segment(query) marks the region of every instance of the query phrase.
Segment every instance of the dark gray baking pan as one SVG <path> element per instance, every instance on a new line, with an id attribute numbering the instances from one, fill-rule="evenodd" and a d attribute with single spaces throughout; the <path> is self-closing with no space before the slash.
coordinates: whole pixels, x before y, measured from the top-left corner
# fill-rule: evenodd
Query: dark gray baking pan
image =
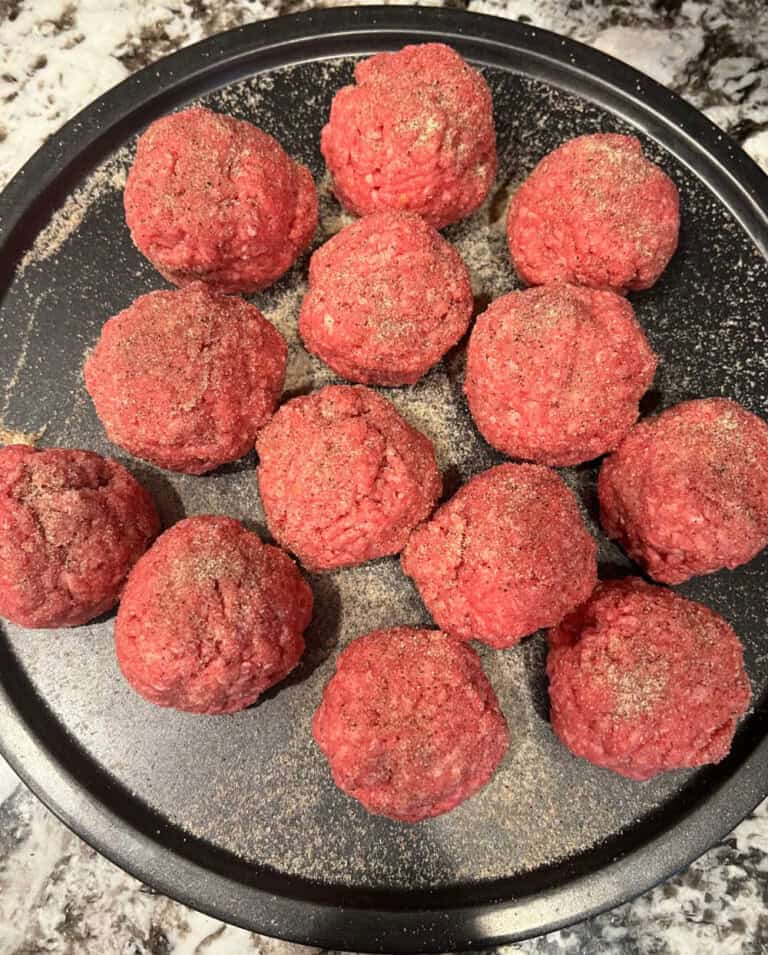
<path id="1" fill-rule="evenodd" d="M 393 559 L 312 580 L 318 608 L 303 666 L 257 705 L 235 716 L 206 718 L 159 710 L 135 696 L 119 675 L 112 648 L 112 618 L 68 632 L 24 632 L 7 625 L 0 632 L 0 748 L 28 784 L 69 826 L 111 859 L 160 891 L 228 921 L 272 935 L 330 948 L 391 952 L 444 951 L 492 945 L 551 930 L 631 898 L 693 859 L 740 821 L 768 791 L 768 743 L 766 739 L 768 562 L 761 557 L 737 571 L 700 578 L 679 589 L 729 618 L 742 638 L 755 697 L 728 759 L 716 766 L 635 784 L 573 758 L 555 739 L 548 724 L 542 635 L 504 653 L 482 653 L 510 724 L 512 744 L 502 767 L 486 790 L 447 816 L 411 827 L 372 817 L 336 789 L 310 735 L 310 719 L 340 648 L 354 635 L 379 625 L 428 622 L 418 598 Z M 656 287 L 631 299 L 662 363 L 644 413 L 692 396 L 728 395 L 765 416 L 768 412 L 765 359 L 768 306 L 767 179 L 743 152 L 696 111 L 646 77 L 592 49 L 524 25 L 450 10 L 370 7 L 316 12 L 264 22 L 210 38 L 136 74 L 83 111 L 36 154 L 0 197 L 0 428 L 43 433 L 41 444 L 85 447 L 125 458 L 105 440 L 82 385 L 81 363 L 105 319 L 163 281 L 132 247 L 122 214 L 121 188 L 138 132 L 160 115 L 196 100 L 258 123 L 312 168 L 321 189 L 323 222 L 316 242 L 339 227 L 340 215 L 326 183 L 317 140 L 335 90 L 350 78 L 355 58 L 411 42 L 446 41 L 484 71 L 493 91 L 501 164 L 497 188 L 484 210 L 449 231 L 473 270 L 478 306 L 516 285 L 504 246 L 503 217 L 507 195 L 542 155 L 568 137 L 595 130 L 634 131 L 682 190 L 683 223 L 680 250 Z M 387 391 L 406 416 L 435 439 L 448 490 L 498 460 L 474 431 L 461 396 L 462 349 L 417 386 Z M 251 458 L 204 478 L 165 474 L 133 460 L 126 462 L 158 497 L 166 525 L 184 514 L 221 511 L 264 531 Z M 325 369 L 302 351 L 294 329 L 306 271 L 306 258 L 271 291 L 253 298 L 290 340 L 289 390 L 296 394 L 329 380 Z M 593 526 L 595 465 L 565 470 Z M 632 569 L 618 550 L 603 540 L 599 551 L 603 577 Z"/>

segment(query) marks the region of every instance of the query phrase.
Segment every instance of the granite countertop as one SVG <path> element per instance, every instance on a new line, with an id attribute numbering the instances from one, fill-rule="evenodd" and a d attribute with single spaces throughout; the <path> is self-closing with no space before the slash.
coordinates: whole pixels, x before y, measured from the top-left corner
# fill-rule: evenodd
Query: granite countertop
<path id="1" fill-rule="evenodd" d="M 253 951 L 295 955 L 306 950 L 224 925 L 153 892 L 106 861 L 69 832 L 24 788 L 0 759 L 0 953 L 11 955 L 97 953 L 101 955 L 244 955 Z M 46 137 L 83 106 L 136 69 L 188 43 L 241 24 L 316 6 L 311 0 L 0 0 L 0 188 Z M 447 0 L 447 5 L 523 20 L 587 42 L 641 69 L 687 98 L 738 141 L 768 171 L 768 7 L 763 0 L 507 0 Z M 505 955 L 532 953 L 695 955 L 760 955 L 768 952 L 768 801 L 726 839 L 682 873 L 633 902 L 573 928 L 504 948 Z"/>

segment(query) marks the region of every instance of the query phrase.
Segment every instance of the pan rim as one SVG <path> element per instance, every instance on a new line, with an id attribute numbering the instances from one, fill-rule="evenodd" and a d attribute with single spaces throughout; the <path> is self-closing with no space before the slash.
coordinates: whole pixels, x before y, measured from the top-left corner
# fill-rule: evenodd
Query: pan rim
<path id="1" fill-rule="evenodd" d="M 502 944 L 560 928 L 632 898 L 686 865 L 734 827 L 768 793 L 768 739 L 754 731 L 742 739 L 739 751 L 713 772 L 713 790 L 685 818 L 672 824 L 674 847 L 670 849 L 670 827 L 601 869 L 526 898 L 499 899 L 491 883 L 484 902 L 449 907 L 434 904 L 422 889 L 409 892 L 422 901 L 407 909 L 392 901 L 382 906 L 371 891 L 323 901 L 238 882 L 165 847 L 114 811 L 52 751 L 15 703 L 12 691 L 0 680 L 0 751 L 29 787 L 61 820 L 93 847 L 138 878 L 203 912 L 263 933 L 323 947 L 376 952 L 437 952 Z M 0 195 L 0 242 L 11 268 L 28 237 L 37 233 L 41 210 L 73 175 L 108 143 L 121 142 L 120 133 L 143 110 L 194 95 L 197 87 L 209 88 L 212 74 L 239 80 L 238 68 L 259 57 L 259 69 L 397 46 L 406 41 L 432 39 L 453 43 L 474 61 L 473 51 L 507 58 L 507 68 L 533 76 L 537 73 L 515 69 L 510 56 L 519 53 L 538 64 L 542 79 L 589 98 L 650 134 L 706 183 L 768 258 L 768 201 L 768 176 L 730 139 L 693 108 L 649 78 L 598 51 L 531 26 L 451 9 L 367 7 L 315 11 L 256 23 L 206 39 L 132 75 L 73 118 L 34 155 Z M 325 53 L 307 53 L 311 46 L 325 48 Z"/>

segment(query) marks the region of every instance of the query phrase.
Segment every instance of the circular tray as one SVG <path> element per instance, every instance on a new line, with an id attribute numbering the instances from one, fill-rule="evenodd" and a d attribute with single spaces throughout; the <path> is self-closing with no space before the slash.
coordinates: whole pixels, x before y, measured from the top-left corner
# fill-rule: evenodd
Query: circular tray
<path id="1" fill-rule="evenodd" d="M 482 652 L 510 724 L 512 743 L 501 769 L 485 791 L 445 817 L 410 827 L 372 816 L 336 789 L 310 735 L 310 719 L 340 648 L 355 634 L 389 623 L 420 623 L 429 620 L 394 559 L 311 579 L 318 609 L 300 670 L 252 709 L 230 717 L 204 718 L 156 709 L 133 694 L 119 675 L 112 648 L 110 617 L 70 632 L 25 632 L 6 625 L 0 636 L 0 748 L 28 784 L 64 821 L 102 852 L 157 889 L 223 919 L 274 935 L 330 948 L 378 951 L 450 951 L 538 934 L 626 900 L 690 861 L 733 827 L 768 790 L 768 742 L 765 737 L 768 670 L 763 631 L 768 612 L 768 562 L 764 555 L 738 571 L 700 578 L 679 589 L 726 615 L 743 638 L 755 698 L 728 759 L 719 765 L 636 784 L 575 759 L 555 739 L 548 724 L 541 634 L 504 653 Z M 631 298 L 662 363 L 644 412 L 693 396 L 727 394 L 764 416 L 768 413 L 765 358 L 768 297 L 766 178 L 738 147 L 682 101 L 640 74 L 592 50 L 527 26 L 448 10 L 367 8 L 326 11 L 264 22 L 209 39 L 136 74 L 80 114 L 34 156 L 0 198 L 0 428 L 44 432 L 43 444 L 87 447 L 113 455 L 82 386 L 81 363 L 105 319 L 163 281 L 132 247 L 122 214 L 121 189 L 137 135 L 152 119 L 196 100 L 258 123 L 310 166 L 321 186 L 322 221 L 318 243 L 343 220 L 326 184 L 317 140 L 333 94 L 351 75 L 354 58 L 410 42 L 447 41 L 483 70 L 493 90 L 501 165 L 498 191 L 474 218 L 446 231 L 472 266 L 478 306 L 517 285 L 504 247 L 503 214 L 509 192 L 543 154 L 571 135 L 598 130 L 634 131 L 680 186 L 684 216 L 680 249 L 656 288 Z M 417 386 L 385 392 L 436 444 L 449 491 L 498 460 L 473 429 L 460 394 L 461 348 Z M 127 463 L 157 496 L 166 525 L 184 514 L 224 511 L 264 531 L 251 457 L 203 479 L 164 473 L 135 461 Z M 298 393 L 329 379 L 325 369 L 301 350 L 294 330 L 307 259 L 269 292 L 253 298 L 290 340 L 289 391 Z M 565 470 L 595 531 L 594 465 Z M 617 549 L 602 541 L 601 575 L 625 574 L 630 567 Z"/>

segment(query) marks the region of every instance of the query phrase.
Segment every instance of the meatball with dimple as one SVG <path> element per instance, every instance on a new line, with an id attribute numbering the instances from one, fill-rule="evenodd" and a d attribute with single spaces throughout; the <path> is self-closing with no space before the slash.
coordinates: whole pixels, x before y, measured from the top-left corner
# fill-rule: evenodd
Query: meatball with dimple
<path id="1" fill-rule="evenodd" d="M 409 213 L 385 212 L 372 214 L 346 227 L 313 255 L 310 267 L 310 289 L 302 305 L 299 328 L 306 347 L 329 365 L 338 374 L 354 382 L 389 386 L 414 384 L 465 334 L 472 314 L 473 298 L 469 273 L 458 252 L 419 216 Z"/>
<path id="2" fill-rule="evenodd" d="M 334 191 L 346 208 L 359 215 L 388 209 L 416 212 L 437 229 L 457 221 L 475 211 L 486 198 L 495 177 L 497 162 L 491 93 L 485 80 L 451 48 L 439 43 L 405 46 L 401 51 L 381 53 L 356 65 L 355 84 L 342 88 L 333 99 L 330 118 L 321 135 L 321 149 L 333 181 Z"/>
<path id="3" fill-rule="evenodd" d="M 706 607 L 634 577 L 600 584 L 588 602 L 569 615 L 549 635 L 550 648 L 547 666 L 553 730 L 573 753 L 630 778 L 641 781 L 666 771 L 720 762 L 729 752 L 737 721 L 749 707 L 750 687 L 744 667 L 742 647 L 730 624 Z"/>
<path id="4" fill-rule="evenodd" d="M 713 398 L 683 402 L 634 427 L 601 468 L 598 485 L 602 526 L 609 537 L 617 539 L 633 559 L 658 581 L 677 585 L 695 575 L 736 567 L 749 561 L 768 544 L 768 424 L 732 400 Z"/>
<path id="5" fill-rule="evenodd" d="M 85 384 L 110 439 L 136 456 L 171 470 L 198 475 L 237 459 L 252 449 L 258 431 L 272 415 L 284 385 L 287 351 L 285 340 L 254 306 L 237 297 L 224 295 L 199 282 L 176 291 L 157 291 L 144 295 L 104 325 L 99 341 L 84 367 Z"/>
<path id="6" fill-rule="evenodd" d="M 468 348 L 465 388 L 472 417 L 488 442 L 509 456 L 555 466 L 566 466 L 588 461 L 614 448 L 638 418 L 638 402 L 653 380 L 657 361 L 628 301 L 614 293 L 565 285 L 553 285 L 509 293 L 494 302 L 474 325 Z"/>
<path id="7" fill-rule="evenodd" d="M 251 124 L 198 106 L 156 120 L 139 139 L 136 156 L 127 180 L 124 197 L 126 219 L 135 245 L 168 281 L 180 286 L 199 279 L 227 292 L 251 292 L 265 288 L 287 271 L 309 244 L 317 224 L 318 208 L 315 186 L 309 170 L 289 157 L 276 140 Z"/>
<path id="8" fill-rule="evenodd" d="M 556 472 L 539 465 L 503 464 L 481 473 L 466 484 L 425 523 L 415 529 L 401 557 L 404 572 L 412 577 L 426 606 L 439 628 L 465 640 L 476 639 L 497 648 L 507 648 L 540 628 L 556 625 L 564 615 L 588 597 L 596 583 L 596 545 L 584 524 L 573 495 Z"/>
<path id="9" fill-rule="evenodd" d="M 508 210 L 507 232 L 512 261 L 522 280 L 531 285 L 565 282 L 620 292 L 650 288 L 662 274 L 677 247 L 679 228 L 679 195 L 673 181 L 656 165 L 644 157 L 640 142 L 633 136 L 613 134 L 591 134 L 568 141 L 542 159 L 515 194 Z"/>
<path id="10" fill-rule="evenodd" d="M 199 516 L 180 521 L 162 535 L 132 571 L 119 608 L 115 631 L 116 658 L 127 680 L 140 695 L 160 706 L 204 714 L 232 713 L 253 704 L 259 696 L 294 670 L 304 651 L 303 632 L 311 620 L 313 594 L 292 560 L 278 548 L 266 544 L 231 517 Z"/>
<path id="11" fill-rule="evenodd" d="M 88 451 L 58 448 L 37 450 L 27 446 L 13 445 L 0 449 L 0 615 L 23 627 L 38 628 L 72 627 L 85 624 L 116 605 L 129 572 L 159 531 L 159 518 L 150 495 L 119 462 Z"/>
<path id="12" fill-rule="evenodd" d="M 399 821 L 413 823 L 448 812 L 488 784 L 508 746 L 508 729 L 495 695 L 475 652 L 470 647 L 439 631 L 402 627 L 373 632 L 352 641 L 338 658 L 336 672 L 327 685 L 313 722 L 313 734 L 329 763 L 336 784 L 371 812 Z"/>
<path id="13" fill-rule="evenodd" d="M 360 386 L 328 386 L 310 395 L 296 398 L 283 405 L 260 435 L 256 445 L 259 456 L 258 483 L 269 529 L 280 545 L 293 552 L 311 570 L 330 570 L 400 553 L 412 528 L 430 514 L 443 486 L 431 442 L 401 417 L 392 404 L 371 390 Z"/>

